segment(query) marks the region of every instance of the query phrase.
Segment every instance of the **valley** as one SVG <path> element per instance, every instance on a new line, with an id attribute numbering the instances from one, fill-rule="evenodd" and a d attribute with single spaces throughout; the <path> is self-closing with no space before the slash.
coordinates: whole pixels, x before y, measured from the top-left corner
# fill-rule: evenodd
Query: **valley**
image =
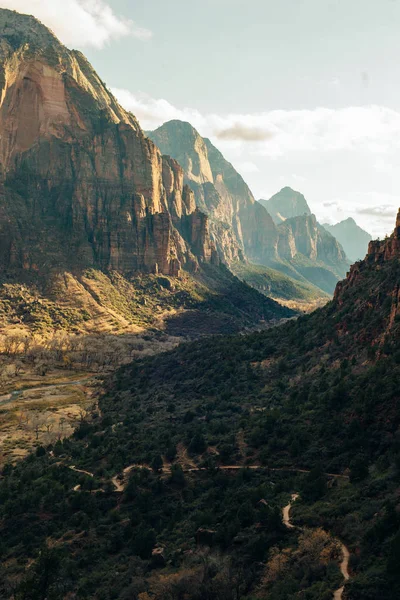
<path id="1" fill-rule="evenodd" d="M 277 144 L 278 132 L 234 125 L 235 136 L 216 117 L 215 134 L 211 141 L 181 117 L 195 112 L 174 110 L 165 100 L 156 101 L 170 120 L 145 132 L 134 114 L 122 106 L 80 50 L 70 50 L 37 18 L 0 8 L 0 598 L 6 600 L 371 600 L 397 600 L 400 596 L 400 391 L 400 210 L 392 234 L 376 241 L 350 217 L 335 224 L 320 223 L 303 194 L 287 185 L 269 199 L 257 200 L 244 178 L 221 152 L 248 149 L 248 158 L 259 144 Z M 109 17 L 108 4 L 86 2 L 79 7 Z M 266 183 L 281 150 L 269 155 L 264 146 Z M 338 203 L 312 199 L 321 216 Z M 250 175 L 258 166 L 237 161 Z M 131 77 L 131 55 L 123 80 Z M 289 179 L 307 184 L 307 180 L 294 174 Z"/>

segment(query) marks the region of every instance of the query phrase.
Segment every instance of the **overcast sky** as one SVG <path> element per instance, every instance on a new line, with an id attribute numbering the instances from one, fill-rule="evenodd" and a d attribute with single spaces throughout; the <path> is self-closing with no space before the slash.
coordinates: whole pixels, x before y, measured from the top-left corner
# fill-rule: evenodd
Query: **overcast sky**
<path id="1" fill-rule="evenodd" d="M 168 0 L 0 0 L 0 6 L 34 14 L 54 30 L 66 45 L 83 50 L 100 75 L 115 92 L 124 106 L 134 112 L 145 129 L 152 129 L 173 117 L 188 120 L 205 136 L 209 137 L 242 174 L 257 198 L 268 198 L 282 187 L 288 185 L 303 192 L 320 221 L 335 222 L 351 215 L 376 237 L 393 230 L 395 213 L 400 205 L 400 34 L 400 0 Z"/>

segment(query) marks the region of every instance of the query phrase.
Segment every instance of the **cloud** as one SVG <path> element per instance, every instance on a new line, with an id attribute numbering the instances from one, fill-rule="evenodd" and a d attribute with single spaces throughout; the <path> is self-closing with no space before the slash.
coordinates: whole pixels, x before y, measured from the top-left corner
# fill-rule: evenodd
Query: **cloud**
<path id="1" fill-rule="evenodd" d="M 209 113 L 203 114 L 192 108 L 178 108 L 164 99 L 154 99 L 144 94 L 136 93 L 121 89 L 112 90 L 123 105 L 135 114 L 145 129 L 155 128 L 171 119 L 189 120 L 204 137 L 209 137 L 219 141 L 222 148 L 243 148 L 246 152 L 273 158 L 294 153 L 318 153 L 342 151 L 369 153 L 384 155 L 400 149 L 400 112 L 378 105 L 347 107 L 339 109 L 317 108 L 310 110 L 275 110 L 259 113 L 242 114 L 238 113 L 226 114 Z"/>
<path id="2" fill-rule="evenodd" d="M 205 121 L 201 114 L 197 111 L 193 109 L 179 109 L 175 107 L 166 100 L 162 99 L 154 99 L 143 93 L 138 93 L 134 94 L 127 90 L 118 88 L 112 88 L 112 91 L 124 108 L 132 112 L 138 119 L 142 127 L 147 130 L 156 128 L 165 122 L 170 120 L 177 119 L 185 121 L 190 121 L 194 127 L 204 125 Z"/>
<path id="3" fill-rule="evenodd" d="M 376 206 L 361 208 L 357 209 L 356 212 L 361 215 L 365 215 L 377 217 L 387 219 L 393 219 L 396 215 L 397 212 L 395 207 L 392 205 L 379 205 L 381 206 Z"/>
<path id="4" fill-rule="evenodd" d="M 91 46 L 99 49 L 112 40 L 131 35 L 143 41 L 151 38 L 153 34 L 150 30 L 140 27 L 132 21 L 123 17 L 116 15 L 110 5 L 103 0 L 0 0 L 0 7 L 15 10 L 23 13 L 32 14 L 40 20 L 54 32 L 66 45 L 76 47 L 84 47 Z"/>
<path id="5" fill-rule="evenodd" d="M 337 109 L 317 108 L 310 110 L 274 110 L 257 113 L 204 113 L 189 107 L 180 108 L 163 99 L 155 99 L 143 93 L 133 93 L 127 90 L 115 89 L 113 91 L 123 106 L 135 114 L 144 129 L 154 129 L 170 119 L 189 121 L 203 137 L 208 137 L 244 177 L 258 198 L 268 198 L 285 185 L 296 187 L 305 194 L 310 205 L 320 221 L 334 223 L 351 216 L 366 230 L 377 236 L 392 230 L 398 203 L 397 191 L 400 187 L 400 169 L 395 168 L 400 162 L 400 112 L 378 105 L 355 106 Z M 264 139 L 259 140 L 258 132 L 268 132 Z M 224 131 L 229 131 L 229 135 L 219 135 Z"/>
<path id="6" fill-rule="evenodd" d="M 248 174 L 253 173 L 258 173 L 259 169 L 257 165 L 253 162 L 249 161 L 244 161 L 240 163 L 238 163 L 237 167 L 240 173 L 244 173 Z"/>
<path id="7" fill-rule="evenodd" d="M 237 140 L 247 142 L 258 142 L 265 141 L 272 138 L 274 134 L 260 127 L 250 127 L 240 122 L 236 122 L 229 127 L 216 132 L 215 134 L 218 139 L 223 140 Z"/>

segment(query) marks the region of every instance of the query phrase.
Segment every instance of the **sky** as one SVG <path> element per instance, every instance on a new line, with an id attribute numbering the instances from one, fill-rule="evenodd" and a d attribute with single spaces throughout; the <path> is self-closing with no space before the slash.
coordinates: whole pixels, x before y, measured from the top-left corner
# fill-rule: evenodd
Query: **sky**
<path id="1" fill-rule="evenodd" d="M 320 221 L 334 223 L 350 216 L 375 237 L 391 232 L 400 200 L 400 72 L 398 64 L 400 53 L 400 0 L 168 0 L 0 0 L 0 6 L 35 15 L 53 30 L 68 47 L 81 49 L 124 106 L 136 115 L 144 129 L 154 129 L 169 119 L 187 120 L 216 145 L 247 181 L 256 198 L 268 198 L 286 185 L 303 193 Z"/>

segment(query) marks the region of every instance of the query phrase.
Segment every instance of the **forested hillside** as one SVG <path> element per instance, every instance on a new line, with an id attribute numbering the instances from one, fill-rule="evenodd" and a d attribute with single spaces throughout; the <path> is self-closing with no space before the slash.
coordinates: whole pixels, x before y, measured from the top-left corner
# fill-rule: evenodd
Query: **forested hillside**
<path id="1" fill-rule="evenodd" d="M 58 441 L 54 447 L 38 447 L 35 455 L 17 466 L 4 468 L 0 485 L 3 597 L 11 597 L 13 588 L 19 598 L 59 598 L 71 593 L 88 598 L 239 598 L 329 598 L 340 583 L 337 545 L 324 529 L 346 541 L 351 551 L 351 578 L 344 591 L 347 599 L 397 598 L 400 592 L 398 571 L 400 528 L 397 492 L 400 466 L 399 409 L 400 344 L 399 333 L 400 230 L 398 226 L 388 241 L 372 243 L 367 259 L 353 267 L 347 280 L 339 285 L 333 301 L 313 314 L 266 332 L 243 336 L 209 338 L 124 367 L 110 381 L 92 419 L 84 420 L 72 438 Z M 294 518 L 305 530 L 289 530 L 281 525 L 280 509 L 294 490 L 302 496 L 294 507 Z"/>

